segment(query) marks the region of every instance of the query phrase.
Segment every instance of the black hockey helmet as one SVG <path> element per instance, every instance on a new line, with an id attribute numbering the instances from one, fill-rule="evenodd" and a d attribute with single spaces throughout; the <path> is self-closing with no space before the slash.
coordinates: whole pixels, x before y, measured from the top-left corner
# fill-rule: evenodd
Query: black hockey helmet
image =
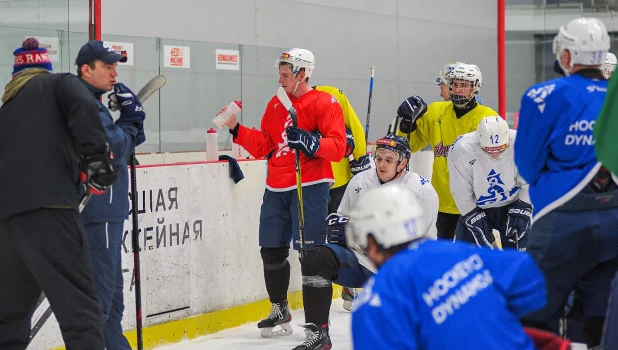
<path id="1" fill-rule="evenodd" d="M 396 152 L 398 155 L 398 161 L 400 162 L 406 159 L 410 159 L 411 153 L 408 141 L 405 137 L 392 134 L 390 134 L 376 140 L 372 154 L 375 159 L 376 155 L 376 151 L 379 149 L 387 149 Z"/>

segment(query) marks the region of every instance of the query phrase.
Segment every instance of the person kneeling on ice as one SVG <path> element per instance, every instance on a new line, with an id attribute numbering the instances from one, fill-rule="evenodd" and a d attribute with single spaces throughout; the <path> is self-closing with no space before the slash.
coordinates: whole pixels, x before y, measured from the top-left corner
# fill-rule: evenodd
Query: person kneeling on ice
<path id="1" fill-rule="evenodd" d="M 546 295 L 543 275 L 528 254 L 513 250 L 499 251 L 479 248 L 469 244 L 428 239 L 430 232 L 424 222 L 433 219 L 424 206 L 419 195 L 405 186 L 395 185 L 368 189 L 359 199 L 358 204 L 350 213 L 346 234 L 348 246 L 363 250 L 378 269 L 377 273 L 366 282 L 353 304 L 352 331 L 354 349 L 504 349 L 535 349 L 532 339 L 527 335 L 518 318 L 545 305 Z"/>
<path id="2" fill-rule="evenodd" d="M 449 180 L 451 184 L 451 193 L 462 216 L 457 225 L 455 240 L 474 243 L 480 247 L 505 247 L 525 249 L 528 231 L 531 225 L 532 209 L 527 183 L 520 176 L 514 163 L 513 145 L 515 141 L 516 131 L 510 130 L 506 121 L 497 115 L 481 119 L 476 132 L 461 135 L 452 145 L 448 159 Z"/>
<path id="3" fill-rule="evenodd" d="M 319 350 L 330 349 L 332 345 L 328 332 L 329 313 L 333 291 L 332 282 L 351 288 L 361 287 L 364 282 L 375 273 L 375 269 L 362 251 L 354 251 L 346 247 L 345 228 L 350 210 L 357 205 L 359 196 L 369 189 L 379 187 L 389 187 L 396 184 L 402 184 L 407 191 L 414 192 L 426 209 L 427 217 L 423 229 L 433 239 L 437 238 L 436 222 L 438 213 L 438 195 L 429 181 L 420 175 L 405 170 L 411 154 L 406 137 L 388 135 L 377 140 L 372 155 L 375 161 L 375 171 L 370 170 L 359 173 L 350 180 L 337 211 L 326 218 L 326 232 L 327 244 L 317 246 L 307 252 L 302 261 L 301 267 L 303 278 L 303 298 L 305 314 L 306 341 L 294 350 Z"/>

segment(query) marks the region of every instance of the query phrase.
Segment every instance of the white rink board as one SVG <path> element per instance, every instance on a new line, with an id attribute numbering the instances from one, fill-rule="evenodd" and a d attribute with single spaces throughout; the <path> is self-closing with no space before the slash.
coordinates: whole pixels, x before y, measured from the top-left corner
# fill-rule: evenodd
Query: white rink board
<path id="1" fill-rule="evenodd" d="M 265 186 L 266 160 L 239 161 L 245 178 L 236 185 L 229 177 L 229 166 L 227 162 L 141 167 L 137 167 L 137 182 L 139 199 L 138 210 L 139 215 L 142 303 L 143 327 L 237 306 L 267 298 L 258 243 L 258 227 L 260 207 Z M 125 331 L 135 329 L 135 299 L 132 281 L 133 259 L 131 240 L 132 221 L 130 217 L 125 222 L 125 237 L 122 257 L 123 261 L 125 306 L 123 325 Z M 52 314 L 31 344 L 29 349 L 47 349 L 63 345 L 57 322 Z M 292 266 L 292 276 L 300 276 L 300 268 L 296 254 L 291 254 L 289 260 Z M 301 278 L 292 278 L 289 292 L 299 291 L 301 287 Z"/>

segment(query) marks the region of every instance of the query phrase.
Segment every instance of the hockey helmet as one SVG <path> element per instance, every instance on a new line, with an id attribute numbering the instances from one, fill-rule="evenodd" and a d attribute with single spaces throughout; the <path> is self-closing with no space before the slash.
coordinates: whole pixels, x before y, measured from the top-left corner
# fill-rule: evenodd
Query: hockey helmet
<path id="1" fill-rule="evenodd" d="M 575 64 L 596 66 L 603 64 L 610 47 L 610 38 L 603 22 L 596 18 L 577 18 L 560 27 L 558 34 L 554 37 L 552 49 L 554 54 L 567 77 Z M 570 54 L 570 67 L 562 67 L 561 58 L 564 50 L 569 50 Z"/>
<path id="2" fill-rule="evenodd" d="M 362 250 L 367 248 L 367 236 L 372 235 L 378 244 L 384 249 L 416 240 L 427 236 L 429 232 L 423 232 L 422 213 L 422 208 L 414 192 L 404 184 L 392 184 L 369 189 L 361 194 L 356 206 L 351 210 L 346 231 L 347 242 L 350 248 Z"/>
<path id="3" fill-rule="evenodd" d="M 490 116 L 482 119 L 479 124 L 477 130 L 477 136 L 481 147 L 487 154 L 499 154 L 505 151 L 509 144 L 509 137 L 510 131 L 507 122 L 499 116 Z"/>
<path id="4" fill-rule="evenodd" d="M 397 153 L 397 160 L 400 162 L 406 159 L 410 159 L 411 153 L 409 146 L 408 140 L 404 137 L 392 134 L 390 134 L 376 140 L 373 150 L 372 155 L 375 160 L 377 153 L 378 149 L 386 149 L 393 152 Z"/>
<path id="5" fill-rule="evenodd" d="M 604 63 L 602 64 L 600 68 L 605 78 L 608 79 L 611 77 L 618 61 L 616 57 L 613 53 L 608 52 L 605 59 Z"/>
<path id="6" fill-rule="evenodd" d="M 462 62 L 450 62 L 441 69 L 438 74 L 434 82 L 437 85 L 444 84 L 448 86 L 448 75 L 455 65 L 456 65 Z"/>
<path id="7" fill-rule="evenodd" d="M 480 69 L 475 64 L 468 64 L 461 62 L 457 62 L 452 68 L 448 74 L 446 79 L 449 83 L 449 95 L 454 105 L 461 108 L 465 107 L 468 103 L 480 90 L 482 83 L 482 75 Z M 472 92 L 468 95 L 461 95 L 455 94 L 454 89 L 457 85 L 462 84 L 470 84 L 472 88 Z"/>
<path id="8" fill-rule="evenodd" d="M 292 48 L 282 53 L 280 57 L 276 60 L 275 67 L 278 70 L 280 63 L 288 63 L 292 65 L 292 69 L 294 76 L 299 72 L 301 68 L 305 68 L 305 77 L 308 78 L 310 77 L 315 67 L 315 61 L 314 56 L 312 52 L 308 50 L 300 48 Z"/>

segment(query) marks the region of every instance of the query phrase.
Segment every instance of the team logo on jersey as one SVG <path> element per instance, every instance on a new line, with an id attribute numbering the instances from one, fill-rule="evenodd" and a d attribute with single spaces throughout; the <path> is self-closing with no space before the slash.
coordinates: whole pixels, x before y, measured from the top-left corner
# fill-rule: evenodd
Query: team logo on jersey
<path id="1" fill-rule="evenodd" d="M 290 151 L 290 149 L 288 145 L 288 141 L 286 129 L 288 127 L 293 125 L 292 120 L 290 115 L 288 114 L 286 121 L 284 124 L 283 129 L 281 136 L 282 142 L 278 143 L 277 147 L 278 145 L 277 151 L 274 156 L 277 157 L 283 156 L 287 155 Z"/>
<path id="2" fill-rule="evenodd" d="M 359 194 L 362 189 L 362 187 L 358 187 L 360 188 L 355 188 L 355 193 L 358 194 Z"/>
<path id="3" fill-rule="evenodd" d="M 591 93 L 596 91 L 597 92 L 607 92 L 607 89 L 604 87 L 603 87 L 596 85 L 590 85 L 585 88 Z"/>
<path id="4" fill-rule="evenodd" d="M 420 181 L 421 185 L 425 185 L 425 184 L 429 183 L 429 180 L 424 177 L 423 176 L 419 174 Z"/>
<path id="5" fill-rule="evenodd" d="M 501 178 L 501 174 L 492 169 L 489 173 L 487 177 L 488 186 L 487 193 L 489 194 L 480 196 L 479 197 L 476 202 L 477 205 L 486 205 L 494 203 L 500 201 L 505 201 L 518 191 L 520 187 L 514 186 L 509 192 L 505 188 L 505 184 Z"/>
<path id="6" fill-rule="evenodd" d="M 474 165 L 474 164 L 476 161 L 476 159 L 474 159 L 470 161 L 469 162 L 470 165 Z"/>
<path id="7" fill-rule="evenodd" d="M 551 85 L 546 85 L 531 89 L 527 94 L 527 97 L 531 98 L 537 105 L 540 112 L 543 113 L 546 105 L 545 99 L 552 93 L 555 88 L 555 84 L 549 84 Z"/>
<path id="8" fill-rule="evenodd" d="M 441 141 L 439 144 L 434 147 L 434 157 L 447 157 L 448 155 L 449 147 L 447 144 L 445 147 Z"/>

